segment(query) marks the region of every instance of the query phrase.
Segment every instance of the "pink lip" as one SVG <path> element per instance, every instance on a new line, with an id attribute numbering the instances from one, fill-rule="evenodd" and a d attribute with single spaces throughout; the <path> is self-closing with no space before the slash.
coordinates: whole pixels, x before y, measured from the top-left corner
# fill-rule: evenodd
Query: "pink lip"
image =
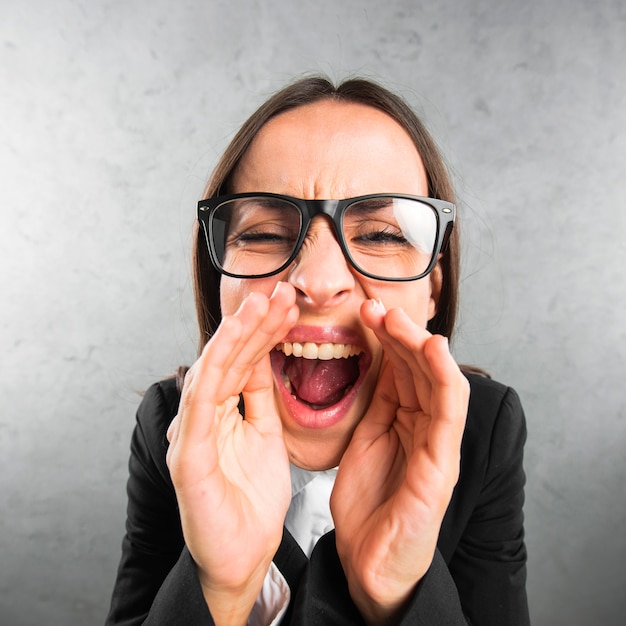
<path id="1" fill-rule="evenodd" d="M 301 325 L 293 327 L 283 341 L 290 342 L 336 343 L 351 344 L 361 346 L 364 344 L 363 336 L 351 329 L 343 327 L 330 327 L 308 326 Z"/>
<path id="2" fill-rule="evenodd" d="M 284 385 L 281 374 L 285 358 L 281 351 L 273 350 L 270 354 L 275 382 L 282 401 L 294 422 L 301 427 L 316 429 L 331 427 L 337 424 L 346 416 L 356 397 L 370 367 L 372 359 L 369 351 L 364 351 L 359 357 L 359 376 L 350 390 L 338 403 L 323 409 L 314 409 L 294 398 Z M 291 342 L 339 343 L 363 346 L 363 341 L 360 335 L 349 329 L 338 327 L 306 327 L 300 326 L 291 330 L 284 340 Z"/>

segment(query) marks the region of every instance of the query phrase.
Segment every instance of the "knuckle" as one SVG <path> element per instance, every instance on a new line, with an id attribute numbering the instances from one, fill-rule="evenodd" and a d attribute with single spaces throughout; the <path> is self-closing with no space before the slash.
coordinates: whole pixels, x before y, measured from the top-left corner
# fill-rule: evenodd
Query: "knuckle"
<path id="1" fill-rule="evenodd" d="M 193 405 L 194 397 L 194 393 L 190 386 L 183 389 L 181 396 L 179 410 L 177 417 L 181 416 L 184 412 L 190 410 Z"/>

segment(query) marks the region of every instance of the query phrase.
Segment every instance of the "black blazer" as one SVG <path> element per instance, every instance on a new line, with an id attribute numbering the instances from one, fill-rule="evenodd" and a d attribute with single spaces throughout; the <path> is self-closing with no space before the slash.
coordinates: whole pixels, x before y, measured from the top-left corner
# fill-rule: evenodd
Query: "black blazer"
<path id="1" fill-rule="evenodd" d="M 467 423 L 462 443 L 460 476 L 443 522 L 434 561 L 414 593 L 400 624 L 503 626 L 527 626 L 529 620 L 525 588 L 526 566 L 522 508 L 524 499 L 523 447 L 526 436 L 525 418 L 516 391 L 487 378 L 468 373 L 471 389 Z M 188 625 L 213 624 L 196 575 L 194 563 L 184 544 L 175 493 L 165 461 L 167 442 L 165 433 L 178 408 L 180 396 L 173 378 L 153 385 L 146 394 L 138 410 L 130 451 L 126 532 L 107 625 Z M 346 580 L 336 551 L 333 531 L 320 539 L 309 560 L 285 528 L 282 542 L 273 560 L 286 579 L 292 592 L 289 610 L 282 623 L 303 626 L 322 626 L 364 624 L 349 595 Z"/>

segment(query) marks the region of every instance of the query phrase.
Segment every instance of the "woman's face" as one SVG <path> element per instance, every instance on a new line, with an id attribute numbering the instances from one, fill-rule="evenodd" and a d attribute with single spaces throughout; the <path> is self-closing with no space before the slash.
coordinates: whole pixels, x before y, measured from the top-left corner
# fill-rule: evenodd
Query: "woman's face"
<path id="1" fill-rule="evenodd" d="M 423 279 L 412 282 L 387 282 L 367 278 L 352 268 L 344 257 L 327 217 L 317 215 L 312 222 L 304 244 L 295 262 L 281 274 L 263 279 L 221 278 L 221 302 L 223 315 L 233 314 L 248 293 L 255 291 L 270 295 L 278 281 L 288 282 L 295 288 L 300 312 L 298 323 L 285 339 L 287 345 L 273 351 L 271 357 L 275 383 L 275 397 L 291 462 L 306 469 L 325 469 L 338 464 L 355 428 L 369 405 L 384 357 L 381 346 L 372 332 L 362 324 L 359 313 L 361 304 L 368 298 L 380 299 L 387 309 L 401 307 L 423 328 L 435 313 L 440 284 L 439 268 Z M 427 178 L 421 158 L 406 131 L 390 117 L 374 108 L 358 104 L 323 101 L 293 109 L 270 120 L 259 132 L 234 174 L 232 192 L 270 192 L 308 199 L 340 199 L 374 193 L 401 193 L 428 196 Z M 338 357 L 344 350 L 355 352 L 357 356 L 325 360 L 284 355 L 293 343 L 313 345 L 305 347 L 305 355 L 316 357 L 316 348 L 325 343 L 322 352 L 333 351 Z"/>

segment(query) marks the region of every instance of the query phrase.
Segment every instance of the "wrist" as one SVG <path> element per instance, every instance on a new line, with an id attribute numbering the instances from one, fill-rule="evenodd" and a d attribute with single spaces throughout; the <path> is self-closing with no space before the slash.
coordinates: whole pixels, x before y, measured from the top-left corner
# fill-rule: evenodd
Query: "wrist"
<path id="1" fill-rule="evenodd" d="M 261 591 L 266 573 L 269 568 L 269 563 L 266 568 L 261 567 L 253 574 L 239 584 L 226 586 L 222 585 L 217 585 L 198 569 L 198 574 L 204 598 L 216 626 L 246 626 L 256 601 Z"/>
<path id="2" fill-rule="evenodd" d="M 354 571 L 345 570 L 350 596 L 367 626 L 390 626 L 399 623 L 424 575 L 417 574 L 412 576 L 407 575 L 390 580 L 386 578 L 357 576 Z"/>
<path id="3" fill-rule="evenodd" d="M 367 596 L 364 595 L 350 594 L 367 626 L 392 626 L 398 623 L 410 600 L 413 588 L 401 598 L 390 602 L 378 602 Z"/>

